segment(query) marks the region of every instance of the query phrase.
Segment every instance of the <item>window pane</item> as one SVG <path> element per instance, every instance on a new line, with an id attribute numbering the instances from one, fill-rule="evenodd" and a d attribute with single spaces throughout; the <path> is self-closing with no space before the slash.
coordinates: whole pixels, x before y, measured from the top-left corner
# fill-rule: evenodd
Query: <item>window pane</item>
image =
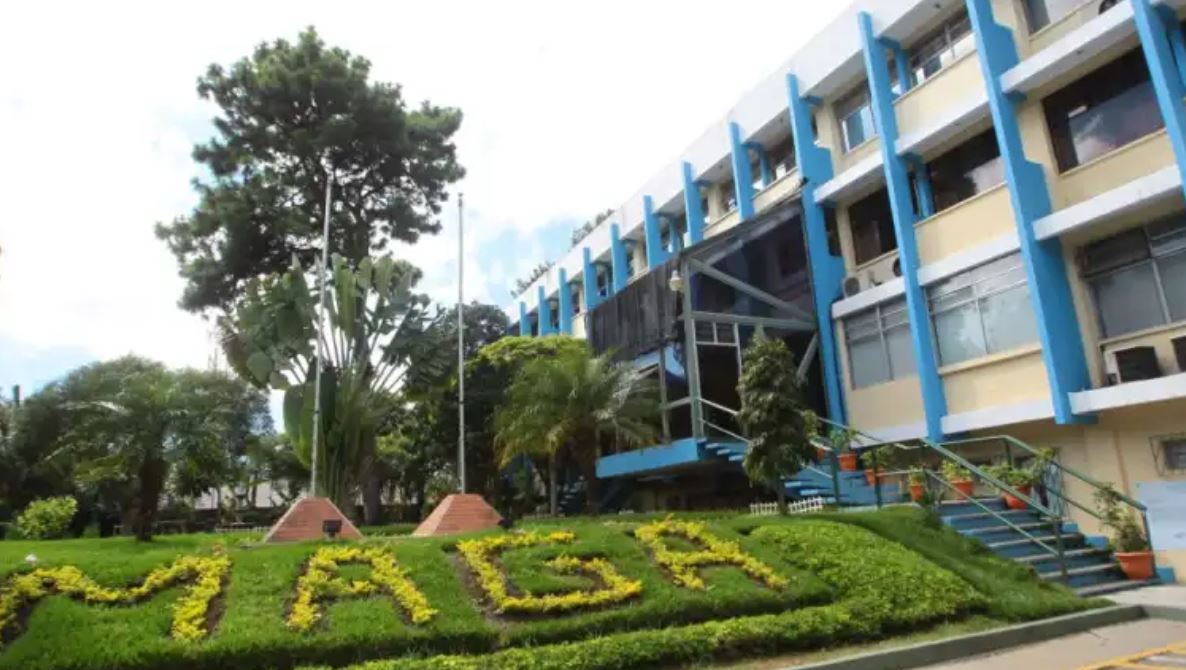
<path id="1" fill-rule="evenodd" d="M 916 369 L 910 330 L 908 326 L 899 326 L 887 330 L 885 334 L 886 342 L 889 352 L 891 377 L 896 380 L 916 373 Z"/>
<path id="2" fill-rule="evenodd" d="M 892 215 L 887 192 L 883 189 L 853 204 L 848 211 L 856 261 L 859 264 L 870 260 L 897 248 L 897 241 L 893 229 Z"/>
<path id="3" fill-rule="evenodd" d="M 986 353 L 986 349 L 980 322 L 975 303 L 971 303 L 949 311 L 938 313 L 933 316 L 941 365 L 947 365 L 982 356 Z"/>
<path id="4" fill-rule="evenodd" d="M 987 342 L 987 353 L 996 353 L 1010 350 L 1034 342 L 1038 340 L 1035 318 L 1027 287 L 1022 285 L 1015 288 L 981 299 L 981 311 Z"/>
<path id="5" fill-rule="evenodd" d="M 1142 264 L 1094 279 L 1091 283 L 1093 287 L 1105 337 L 1111 337 L 1163 324 L 1164 318 L 1151 263 Z"/>
<path id="6" fill-rule="evenodd" d="M 1102 273 L 1147 259 L 1149 255 L 1147 238 L 1144 229 L 1136 229 L 1090 244 L 1085 248 L 1083 256 L 1084 270 L 1086 274 Z"/>
<path id="7" fill-rule="evenodd" d="M 1031 32 L 1035 32 L 1054 22 L 1058 21 L 1082 4 L 1082 0 L 1025 0 L 1026 8 Z"/>
<path id="8" fill-rule="evenodd" d="M 852 340 L 861 338 L 878 332 L 878 326 L 876 310 L 871 310 L 848 318 L 844 322 L 845 335 L 847 340 Z"/>
<path id="9" fill-rule="evenodd" d="M 1166 298 L 1169 308 L 1171 320 L 1176 321 L 1186 320 L 1186 253 L 1178 253 L 1173 255 L 1162 258 L 1157 261 Z"/>
<path id="10" fill-rule="evenodd" d="M 890 379 L 888 364 L 880 338 L 873 338 L 849 344 L 849 352 L 853 384 L 854 388 L 858 388 L 884 382 Z"/>

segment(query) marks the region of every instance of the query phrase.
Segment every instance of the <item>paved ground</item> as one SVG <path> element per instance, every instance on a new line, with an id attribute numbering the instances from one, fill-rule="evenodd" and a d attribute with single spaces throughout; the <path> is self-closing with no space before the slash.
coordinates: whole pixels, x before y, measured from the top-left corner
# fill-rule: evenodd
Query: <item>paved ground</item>
<path id="1" fill-rule="evenodd" d="M 1149 619 L 1105 627 L 1048 641 L 991 654 L 925 667 L 929 670 L 1072 670 L 1149 649 L 1186 641 L 1186 622 L 1171 621 L 1160 619 Z"/>
<path id="2" fill-rule="evenodd" d="M 1134 590 L 1121 592 L 1105 596 L 1109 599 L 1119 604 L 1153 605 L 1186 609 L 1186 585 L 1168 585 L 1164 586 L 1152 586 Z"/>

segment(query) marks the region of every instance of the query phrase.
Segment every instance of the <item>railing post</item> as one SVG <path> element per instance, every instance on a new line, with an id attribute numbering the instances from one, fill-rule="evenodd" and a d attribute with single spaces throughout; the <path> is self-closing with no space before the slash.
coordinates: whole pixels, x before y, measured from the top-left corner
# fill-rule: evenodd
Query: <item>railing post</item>
<path id="1" fill-rule="evenodd" d="M 839 481 L 838 466 L 838 455 L 833 444 L 829 452 L 829 463 L 831 470 L 833 489 L 835 504 L 839 507 L 841 503 L 841 497 Z"/>
<path id="2" fill-rule="evenodd" d="M 1068 573 L 1066 559 L 1064 543 L 1062 531 L 1062 522 L 1061 517 L 1057 517 L 1051 516 L 1053 523 L 1055 536 L 1056 546 L 1062 579 L 1066 581 L 1068 577 Z"/>
<path id="3" fill-rule="evenodd" d="M 876 458 L 872 458 L 873 472 L 873 484 L 875 492 L 876 507 L 880 510 L 883 504 L 881 489 L 881 479 L 879 469 L 879 465 Z"/>

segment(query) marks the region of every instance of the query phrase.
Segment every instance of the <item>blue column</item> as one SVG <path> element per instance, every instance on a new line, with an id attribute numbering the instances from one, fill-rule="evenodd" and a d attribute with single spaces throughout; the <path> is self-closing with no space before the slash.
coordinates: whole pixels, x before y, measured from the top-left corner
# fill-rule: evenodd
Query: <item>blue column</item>
<path id="1" fill-rule="evenodd" d="M 1000 75 L 1018 63 L 1018 56 L 1011 32 L 994 21 L 990 0 L 966 0 L 968 14 L 974 32 L 994 126 L 1019 236 L 1021 255 L 1026 270 L 1056 421 L 1061 424 L 1082 422 L 1085 417 L 1077 417 L 1071 408 L 1069 394 L 1090 387 L 1090 380 L 1080 331 L 1059 238 L 1036 240 L 1033 223 L 1053 210 L 1043 168 L 1025 158 L 1014 101 L 1004 92 L 1000 82 Z"/>
<path id="2" fill-rule="evenodd" d="M 831 311 L 832 303 L 840 297 L 845 271 L 843 259 L 831 253 L 828 242 L 827 219 L 823 206 L 816 203 L 814 192 L 818 187 L 831 179 L 833 175 L 831 158 L 828 150 L 815 143 L 810 105 L 800 95 L 797 78 L 792 74 L 787 77 L 790 123 L 796 160 L 804 180 L 801 197 L 818 332 L 820 357 L 829 419 L 844 423 L 846 415 L 839 362 Z"/>
<path id="3" fill-rule="evenodd" d="M 689 241 L 693 245 L 702 241 L 705 222 L 705 214 L 702 210 L 700 191 L 693 174 L 693 166 L 685 160 L 682 164 L 684 199 Z"/>
<path id="4" fill-rule="evenodd" d="M 644 195 L 643 199 L 646 255 L 648 268 L 654 268 L 666 261 L 670 254 L 663 248 L 658 217 L 654 212 L 653 201 L 650 195 Z"/>
<path id="5" fill-rule="evenodd" d="M 591 259 L 591 253 L 588 247 L 582 248 L 583 264 L 583 289 L 584 311 L 591 312 L 600 302 L 600 297 L 597 291 L 597 284 L 596 269 Z M 614 240 L 617 240 L 616 224 L 612 228 L 612 235 Z"/>
<path id="6" fill-rule="evenodd" d="M 625 288 L 629 280 L 627 251 L 621 239 L 618 225 L 616 223 L 610 225 L 612 274 L 611 289 L 614 294 Z M 593 290 L 596 291 L 596 277 L 594 276 Z"/>
<path id="7" fill-rule="evenodd" d="M 753 216 L 753 177 L 748 152 L 742 141 L 740 126 L 734 122 L 729 122 L 729 129 L 731 148 L 731 160 L 737 204 L 740 220 L 745 221 Z"/>
<path id="8" fill-rule="evenodd" d="M 897 41 L 884 41 L 893 53 L 899 85 L 899 91 L 903 94 L 911 89 L 911 84 L 908 57 L 905 51 Z"/>
<path id="9" fill-rule="evenodd" d="M 1150 76 L 1182 180 L 1182 187 L 1186 190 L 1186 106 L 1183 102 L 1186 90 L 1184 82 L 1186 47 L 1178 19 L 1173 9 L 1165 5 L 1151 6 L 1149 0 L 1132 0 L 1134 19 L 1148 66 Z"/>
<path id="10" fill-rule="evenodd" d="M 758 155 L 759 161 L 760 177 L 763 189 L 768 187 L 773 180 L 768 153 L 762 145 L 758 143 L 746 143 L 745 145 L 748 149 L 752 150 Z"/>
<path id="11" fill-rule="evenodd" d="M 538 312 L 539 326 L 538 331 L 541 336 L 555 333 L 552 327 L 551 312 L 551 307 L 543 286 L 538 286 Z"/>
<path id="12" fill-rule="evenodd" d="M 871 100 L 871 107 L 880 139 L 886 183 L 898 246 L 915 358 L 921 389 L 928 437 L 933 440 L 942 440 L 941 419 L 947 412 L 943 384 L 938 372 L 930 325 L 927 301 L 918 280 L 919 259 L 914 227 L 917 220 L 911 197 L 909 180 L 905 162 L 895 150 L 898 133 L 889 69 L 885 57 L 886 46 L 875 36 L 871 15 L 862 11 L 858 17 Z"/>
<path id="13" fill-rule="evenodd" d="M 559 332 L 568 335 L 572 335 L 572 315 L 573 311 L 572 298 L 572 288 L 568 282 L 566 271 L 562 267 L 558 271 L 559 287 L 558 305 L 559 313 Z"/>
<path id="14" fill-rule="evenodd" d="M 915 193 L 919 208 L 919 220 L 928 218 L 935 214 L 933 193 L 926 165 L 921 158 L 912 155 L 908 157 L 914 170 L 915 180 Z"/>
<path id="15" fill-rule="evenodd" d="M 525 303 L 521 302 L 519 304 L 519 336 L 531 336 L 531 324 L 529 315 Z"/>

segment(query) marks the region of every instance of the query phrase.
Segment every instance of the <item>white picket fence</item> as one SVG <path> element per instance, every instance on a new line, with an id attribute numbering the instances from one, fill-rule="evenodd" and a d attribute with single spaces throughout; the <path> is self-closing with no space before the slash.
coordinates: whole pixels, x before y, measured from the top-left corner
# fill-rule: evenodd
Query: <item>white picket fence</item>
<path id="1" fill-rule="evenodd" d="M 824 510 L 825 500 L 821 497 L 814 497 L 792 502 L 788 504 L 788 513 L 795 514 L 818 512 Z M 751 503 L 749 507 L 751 515 L 774 515 L 779 513 L 778 503 L 774 502 L 768 502 L 764 503 Z"/>

